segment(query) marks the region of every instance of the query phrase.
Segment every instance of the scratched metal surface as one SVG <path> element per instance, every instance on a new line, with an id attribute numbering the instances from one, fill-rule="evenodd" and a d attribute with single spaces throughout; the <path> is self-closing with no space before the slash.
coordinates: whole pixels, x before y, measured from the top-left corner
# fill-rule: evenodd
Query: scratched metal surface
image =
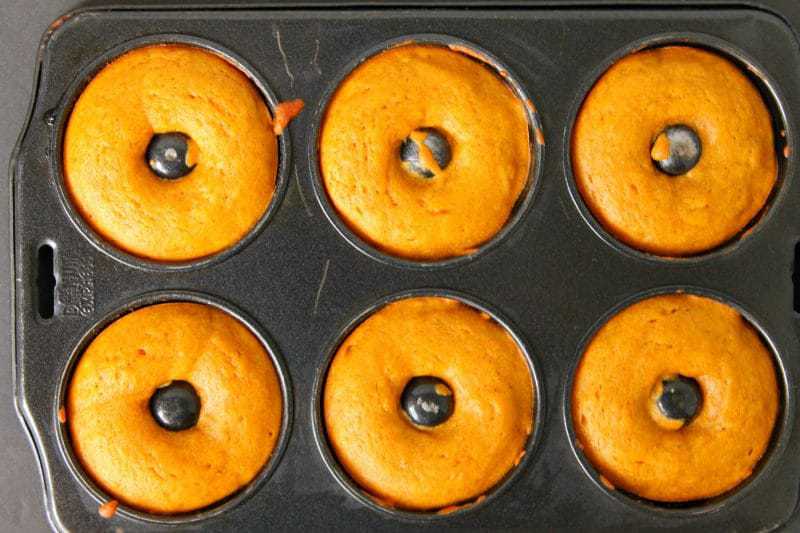
<path id="1" fill-rule="evenodd" d="M 184 527 L 216 530 L 271 529 L 536 528 L 551 530 L 592 529 L 771 530 L 785 523 L 795 509 L 800 471 L 794 403 L 800 362 L 791 280 L 800 193 L 791 159 L 771 209 L 748 238 L 704 259 L 674 262 L 655 260 L 620 251 L 600 238 L 573 202 L 567 183 L 565 160 L 568 123 L 596 67 L 633 41 L 664 32 L 697 32 L 714 35 L 745 51 L 774 79 L 786 111 L 790 150 L 797 154 L 794 132 L 800 101 L 797 37 L 781 18 L 756 9 L 709 10 L 549 8 L 477 9 L 275 9 L 245 10 L 91 10 L 62 21 L 46 40 L 32 118 L 20 145 L 14 179 L 16 300 L 16 393 L 43 465 L 46 506 L 53 527 L 72 530 L 167 529 L 120 516 L 106 522 L 97 515 L 97 503 L 66 467 L 57 440 L 57 392 L 71 351 L 94 324 L 152 290 L 189 290 L 223 300 L 248 315 L 271 337 L 286 363 L 294 412 L 287 448 L 271 477 L 249 498 L 223 514 Z M 185 34 L 212 41 L 234 52 L 255 68 L 280 99 L 304 98 L 308 109 L 290 126 L 291 144 L 287 191 L 271 220 L 252 242 L 224 261 L 189 271 L 155 271 L 126 265 L 95 248 L 70 220 L 59 202 L 49 147 L 54 131 L 47 119 L 65 113 L 66 92 L 80 72 L 112 48 L 131 39 L 156 33 Z M 487 49 L 507 64 L 539 109 L 546 142 L 539 190 L 517 228 L 491 252 L 451 268 L 422 270 L 389 265 L 366 256 L 342 238 L 326 218 L 314 194 L 313 126 L 322 97 L 362 53 L 389 39 L 417 33 L 451 34 Z M 525 341 L 544 380 L 541 442 L 512 484 L 488 504 L 435 522 L 415 521 L 370 509 L 338 484 L 317 451 L 311 420 L 314 377 L 327 357 L 329 347 L 353 318 L 388 294 L 419 288 L 453 289 L 497 309 Z M 742 306 L 763 329 L 776 348 L 786 381 L 783 426 L 777 445 L 753 483 L 715 506 L 670 511 L 646 508 L 605 493 L 582 469 L 571 448 L 564 418 L 564 389 L 583 340 L 608 310 L 644 291 L 667 286 L 710 291 Z M 35 255 L 42 241 L 56 246 L 59 308 L 53 320 L 40 320 L 35 311 Z"/>

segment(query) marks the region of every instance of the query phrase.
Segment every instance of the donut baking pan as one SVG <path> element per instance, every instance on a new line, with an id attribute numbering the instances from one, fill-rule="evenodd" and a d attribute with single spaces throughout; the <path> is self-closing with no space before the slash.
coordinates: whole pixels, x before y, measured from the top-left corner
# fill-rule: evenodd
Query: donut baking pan
<path id="1" fill-rule="evenodd" d="M 131 3 L 83 7 L 53 22 L 41 44 L 33 103 L 11 165 L 14 266 L 14 371 L 17 409 L 38 454 L 48 517 L 57 530 L 164 530 L 177 527 L 220 531 L 278 529 L 470 529 L 760 531 L 800 527 L 800 436 L 796 411 L 800 358 L 800 279 L 793 273 L 800 230 L 800 179 L 795 159 L 800 108 L 800 9 L 793 1 L 675 2 L 617 4 L 610 2 L 440 2 L 242 3 L 196 2 L 190 5 Z M 268 105 L 300 97 L 307 105 L 280 139 L 277 192 L 265 216 L 242 242 L 217 256 L 183 264 L 160 265 L 121 253 L 88 229 L 64 194 L 61 155 L 62 131 L 76 96 L 100 66 L 132 47 L 157 42 L 184 42 L 211 49 L 233 61 L 257 83 Z M 80 468 L 59 418 L 66 383 L 77 356 L 98 331 L 121 313 L 148 303 L 174 300 L 205 302 L 238 316 L 273 352 L 285 398 L 284 421 L 277 451 L 259 476 L 243 490 L 209 509 L 171 517 L 151 515 L 121 505 L 111 519 L 101 517 L 97 508 L 110 499 Z M 373 53 L 407 40 L 470 48 L 507 77 L 514 92 L 534 103 L 528 109 L 535 166 L 531 181 L 505 229 L 475 253 L 453 260 L 423 264 L 391 257 L 365 243 L 340 221 L 326 197 L 319 173 L 317 142 L 321 117 L 330 94 L 353 67 Z M 476 306 L 507 327 L 529 358 L 537 393 L 535 427 L 520 465 L 481 501 L 446 514 L 405 512 L 383 508 L 355 487 L 333 458 L 319 419 L 320 381 L 339 342 L 371 308 L 405 294 L 447 294 Z M 709 501 L 664 505 L 640 499 L 607 486 L 576 445 L 569 411 L 571 375 L 587 341 L 613 310 L 647 295 L 678 290 L 707 295 L 735 306 L 754 325 L 773 352 L 782 401 L 771 445 L 751 477 L 731 492 Z M 620 243 L 597 223 L 577 192 L 569 159 L 569 141 L 577 110 L 594 81 L 614 60 L 636 49 L 682 42 L 717 51 L 737 63 L 759 88 L 772 113 L 779 163 L 779 180 L 766 208 L 738 238 L 708 253 L 681 259 L 666 259 L 638 252 Z"/>

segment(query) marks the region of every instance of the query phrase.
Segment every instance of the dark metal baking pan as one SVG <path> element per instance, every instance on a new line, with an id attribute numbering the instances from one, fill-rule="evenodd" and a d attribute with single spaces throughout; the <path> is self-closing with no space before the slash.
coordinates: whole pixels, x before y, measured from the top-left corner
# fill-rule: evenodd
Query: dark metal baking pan
<path id="1" fill-rule="evenodd" d="M 310 3 L 153 5 L 145 2 L 79 9 L 54 22 L 42 41 L 33 104 L 12 165 L 15 340 L 14 367 L 17 406 L 39 457 L 48 516 L 55 528 L 65 530 L 115 530 L 202 528 L 215 531 L 283 529 L 518 528 L 548 530 L 614 530 L 763 531 L 786 525 L 796 508 L 800 478 L 800 438 L 795 408 L 800 364 L 797 311 L 793 308 L 794 249 L 800 235 L 800 190 L 794 156 L 798 151 L 795 130 L 800 114 L 800 45 L 794 28 L 800 23 L 800 8 L 789 0 L 741 4 L 678 1 L 619 5 L 610 2 L 512 3 Z M 58 134 L 75 92 L 105 57 L 158 34 L 204 43 L 233 57 L 261 82 L 269 102 L 301 97 L 308 107 L 291 125 L 282 147 L 285 193 L 276 197 L 274 209 L 248 241 L 216 259 L 184 268 L 163 268 L 120 256 L 86 231 L 60 197 Z M 520 210 L 513 228 L 476 255 L 443 267 L 424 268 L 384 259 L 344 237 L 320 195 L 315 156 L 316 129 L 326 96 L 351 66 L 391 41 L 414 35 L 434 35 L 475 44 L 508 68 L 520 89 L 534 102 L 544 137 L 529 203 Z M 215 513 L 154 522 L 124 509 L 109 521 L 98 516 L 97 507 L 104 498 L 71 465 L 56 415 L 72 355 L 103 321 L 155 296 L 186 296 L 215 302 L 246 318 L 282 358 L 291 416 L 285 432 L 286 446 L 262 480 Z M 403 292 L 421 290 L 459 295 L 492 311 L 521 338 L 537 369 L 542 408 L 538 409 L 535 450 L 505 485 L 482 504 L 434 520 L 374 509 L 349 486 L 316 441 L 325 436 L 315 430 L 315 380 L 326 367 L 332 345 L 366 310 Z M 772 346 L 783 383 L 783 407 L 773 445 L 752 479 L 720 500 L 672 509 L 606 491 L 573 450 L 565 400 L 573 369 L 586 338 L 609 311 L 634 298 L 667 288 L 699 291 L 741 306 Z M 626 250 L 599 229 L 573 193 L 568 161 L 571 121 L 592 80 L 619 54 L 655 39 L 684 39 L 734 55 L 762 83 L 790 156 L 782 162 L 780 183 L 768 207 L 747 235 L 712 253 L 672 262 Z M 43 318 L 38 307 L 38 250 L 43 244 L 54 248 L 55 299 L 52 318 Z"/>

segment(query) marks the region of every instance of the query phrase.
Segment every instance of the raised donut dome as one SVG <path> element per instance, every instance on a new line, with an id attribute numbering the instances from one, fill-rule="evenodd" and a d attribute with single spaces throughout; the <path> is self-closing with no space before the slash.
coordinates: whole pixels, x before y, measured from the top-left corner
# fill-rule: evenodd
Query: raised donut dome
<path id="1" fill-rule="evenodd" d="M 68 384 L 66 414 L 72 450 L 85 471 L 109 496 L 135 509 L 156 514 L 180 514 L 206 508 L 236 493 L 259 475 L 274 451 L 280 436 L 283 408 L 282 392 L 276 368 L 262 342 L 243 324 L 222 310 L 198 303 L 178 302 L 147 306 L 126 314 L 103 329 L 82 353 Z"/>
<path id="2" fill-rule="evenodd" d="M 522 194 L 530 184 L 532 160 L 528 118 L 524 103 L 491 66 L 462 52 L 436 45 L 402 44 L 377 54 L 357 66 L 339 85 L 328 104 L 321 126 L 319 142 L 320 171 L 325 191 L 338 216 L 359 238 L 391 256 L 420 261 L 434 261 L 468 255 L 493 238 L 507 223 Z"/>
<path id="3" fill-rule="evenodd" d="M 771 115 L 759 91 L 736 64 L 716 53 L 688 46 L 668 46 L 635 52 L 617 61 L 596 82 L 580 108 L 572 133 L 571 156 L 573 173 L 579 193 L 597 221 L 617 239 L 638 250 L 664 256 L 688 256 L 706 252 L 728 242 L 748 227 L 765 206 L 777 180 L 777 163 Z"/>
<path id="4" fill-rule="evenodd" d="M 82 218 L 100 237 L 124 252 L 147 259 L 165 262 L 189 261 L 216 254 L 234 245 L 255 227 L 266 211 L 275 191 L 278 154 L 272 119 L 261 92 L 241 70 L 216 53 L 197 46 L 170 44 L 139 47 L 121 55 L 99 71 L 80 94 L 68 119 L 63 142 L 63 167 L 66 192 Z"/>
<path id="5" fill-rule="evenodd" d="M 509 332 L 492 318 L 459 301 L 444 297 L 409 297 L 389 304 L 374 312 L 347 336 L 332 359 L 324 384 L 322 409 L 327 437 L 336 458 L 355 483 L 384 506 L 420 511 L 430 511 L 473 502 L 498 485 L 522 458 L 533 427 L 534 392 L 532 376 L 521 349 Z"/>
<path id="6" fill-rule="evenodd" d="M 772 354 L 753 327 L 734 308 L 710 298 L 684 294 L 667 294 L 644 299 L 619 312 L 599 329 L 587 346 L 576 371 L 572 392 L 572 419 L 579 448 L 608 484 L 643 498 L 661 502 L 688 502 L 721 496 L 749 478 L 768 447 L 778 414 L 780 394 Z"/>

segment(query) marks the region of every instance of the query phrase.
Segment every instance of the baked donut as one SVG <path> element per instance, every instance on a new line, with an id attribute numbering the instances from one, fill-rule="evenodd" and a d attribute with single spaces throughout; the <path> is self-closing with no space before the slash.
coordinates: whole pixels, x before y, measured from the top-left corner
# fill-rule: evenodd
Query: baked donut
<path id="1" fill-rule="evenodd" d="M 121 317 L 103 330 L 81 355 L 68 386 L 66 415 L 73 451 L 86 472 L 111 497 L 134 508 L 154 514 L 177 514 L 203 509 L 231 495 L 250 483 L 260 472 L 274 451 L 281 429 L 283 399 L 276 370 L 264 346 L 242 323 L 219 309 L 196 303 L 163 303 L 142 308 Z"/>
<path id="2" fill-rule="evenodd" d="M 470 254 L 502 229 L 530 180 L 531 152 L 528 121 L 524 104 L 492 68 L 465 53 L 440 46 L 404 44 L 379 53 L 355 68 L 336 90 L 327 107 L 321 127 L 319 150 L 321 176 L 329 199 L 344 223 L 363 240 L 391 255 L 413 260 L 432 261 Z"/>
<path id="3" fill-rule="evenodd" d="M 488 316 L 454 299 L 442 297 L 410 297 L 389 304 L 372 314 L 344 340 L 331 362 L 324 385 L 323 410 L 328 440 L 339 463 L 354 481 L 382 505 L 410 510 L 431 511 L 473 501 L 500 482 L 521 458 L 533 426 L 534 399 L 531 374 L 519 346 L 508 332 Z"/>
<path id="4" fill-rule="evenodd" d="M 579 448 L 609 484 L 644 498 L 662 502 L 686 502 L 716 497 L 732 489 L 748 478 L 768 447 L 778 413 L 779 391 L 771 354 L 751 325 L 734 309 L 710 298 L 681 294 L 650 297 L 628 307 L 609 320 L 590 341 L 575 373 L 572 395 L 572 419 Z"/>
<path id="5" fill-rule="evenodd" d="M 146 46 L 127 52 L 103 68 L 80 94 L 68 119 L 63 145 L 64 178 L 68 195 L 81 216 L 100 236 L 123 251 L 147 259 L 166 262 L 194 260 L 220 252 L 242 239 L 260 220 L 274 195 L 277 169 L 277 143 L 270 114 L 260 92 L 242 71 L 219 55 L 197 46 L 171 44 Z"/>
<path id="6" fill-rule="evenodd" d="M 777 180 L 777 161 L 770 113 L 756 87 L 735 64 L 715 53 L 687 46 L 666 46 L 633 53 L 616 62 L 594 85 L 578 113 L 572 137 L 572 168 L 579 192 L 596 219 L 619 240 L 641 251 L 664 256 L 686 256 L 705 252 L 726 243 L 747 227 L 765 205 Z"/>

